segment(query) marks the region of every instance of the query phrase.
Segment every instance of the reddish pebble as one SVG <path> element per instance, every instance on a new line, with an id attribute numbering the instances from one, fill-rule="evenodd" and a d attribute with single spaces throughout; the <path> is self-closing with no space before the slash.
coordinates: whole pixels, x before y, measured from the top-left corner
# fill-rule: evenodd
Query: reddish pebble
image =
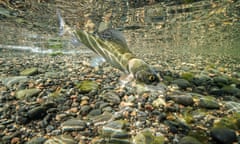
<path id="1" fill-rule="evenodd" d="M 11 139 L 11 144 L 19 144 L 20 143 L 20 139 L 21 138 L 15 137 Z"/>

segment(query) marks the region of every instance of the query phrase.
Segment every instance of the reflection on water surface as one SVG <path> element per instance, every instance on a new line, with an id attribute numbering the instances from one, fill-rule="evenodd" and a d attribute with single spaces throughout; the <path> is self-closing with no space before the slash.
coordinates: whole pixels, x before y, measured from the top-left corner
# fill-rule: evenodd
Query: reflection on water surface
<path id="1" fill-rule="evenodd" d="M 112 27 L 123 31 L 131 49 L 138 53 L 157 53 L 166 52 L 188 54 L 204 53 L 209 54 L 225 55 L 227 54 L 233 57 L 239 57 L 240 21 L 240 15 L 239 11 L 240 5 L 240 1 L 228 1 L 230 0 L 214 1 L 199 0 L 193 1 L 161 1 L 157 0 L 147 1 L 134 1 L 130 0 L 114 1 L 74 1 L 64 1 L 60 0 L 50 1 L 41 1 L 9 2 L 4 0 L 0 2 L 1 7 L 0 10 L 0 27 L 1 37 L 0 42 L 1 46 L 6 45 L 14 45 L 36 47 L 51 49 L 57 48 L 71 51 L 79 49 L 72 46 L 69 41 L 69 38 L 58 37 L 58 22 L 56 14 L 56 9 L 60 10 L 66 22 L 73 28 L 80 28 L 92 32 L 100 29 L 103 27 Z"/>

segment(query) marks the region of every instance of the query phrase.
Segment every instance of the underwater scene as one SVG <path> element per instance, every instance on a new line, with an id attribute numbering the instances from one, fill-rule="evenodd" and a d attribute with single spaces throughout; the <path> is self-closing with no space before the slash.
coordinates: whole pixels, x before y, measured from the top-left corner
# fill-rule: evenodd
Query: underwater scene
<path id="1" fill-rule="evenodd" d="M 0 144 L 236 144 L 240 143 L 240 0 L 100 0 L 0 0 Z"/>

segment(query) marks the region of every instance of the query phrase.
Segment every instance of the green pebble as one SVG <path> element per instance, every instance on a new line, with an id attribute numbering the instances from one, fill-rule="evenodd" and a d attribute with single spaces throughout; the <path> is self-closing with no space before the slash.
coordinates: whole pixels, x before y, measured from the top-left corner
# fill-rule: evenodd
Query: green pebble
<path id="1" fill-rule="evenodd" d="M 205 97 L 200 98 L 199 105 L 200 107 L 210 109 L 218 109 L 220 106 L 214 97 L 209 96 L 205 96 Z"/>
<path id="2" fill-rule="evenodd" d="M 30 68 L 26 69 L 21 72 L 20 73 L 21 76 L 32 76 L 38 73 L 38 69 L 33 67 L 34 68 Z"/>
<path id="3" fill-rule="evenodd" d="M 183 73 L 181 74 L 181 78 L 182 78 L 186 80 L 191 81 L 194 77 L 195 76 L 191 73 Z"/>
<path id="4" fill-rule="evenodd" d="M 20 90 L 16 92 L 16 98 L 18 99 L 22 99 L 35 96 L 36 95 L 40 92 L 40 90 L 35 88 L 31 89 L 28 89 Z"/>
<path id="5" fill-rule="evenodd" d="M 88 93 L 92 91 L 94 91 L 98 89 L 98 83 L 94 81 L 86 80 L 82 81 L 77 85 L 77 86 L 81 94 L 82 93 Z"/>

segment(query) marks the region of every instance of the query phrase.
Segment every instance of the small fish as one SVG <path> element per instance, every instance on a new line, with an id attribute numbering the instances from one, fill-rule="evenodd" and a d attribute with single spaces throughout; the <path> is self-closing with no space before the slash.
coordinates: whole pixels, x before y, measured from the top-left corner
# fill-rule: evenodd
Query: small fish
<path id="1" fill-rule="evenodd" d="M 65 33 L 67 31 L 75 36 L 79 42 L 83 43 L 86 46 L 92 50 L 92 51 L 101 56 L 109 63 L 113 66 L 117 68 L 127 74 L 129 74 L 135 79 L 140 82 L 147 84 L 157 84 L 159 81 L 159 77 L 152 67 L 141 59 L 136 57 L 129 49 L 126 41 L 124 37 L 121 32 L 113 29 L 107 29 L 100 32 L 96 34 L 92 34 L 85 32 L 87 31 L 79 30 L 73 30 L 68 27 L 65 23 L 60 15 L 61 14 L 57 14 L 59 15 L 60 23 L 61 33 Z"/>

